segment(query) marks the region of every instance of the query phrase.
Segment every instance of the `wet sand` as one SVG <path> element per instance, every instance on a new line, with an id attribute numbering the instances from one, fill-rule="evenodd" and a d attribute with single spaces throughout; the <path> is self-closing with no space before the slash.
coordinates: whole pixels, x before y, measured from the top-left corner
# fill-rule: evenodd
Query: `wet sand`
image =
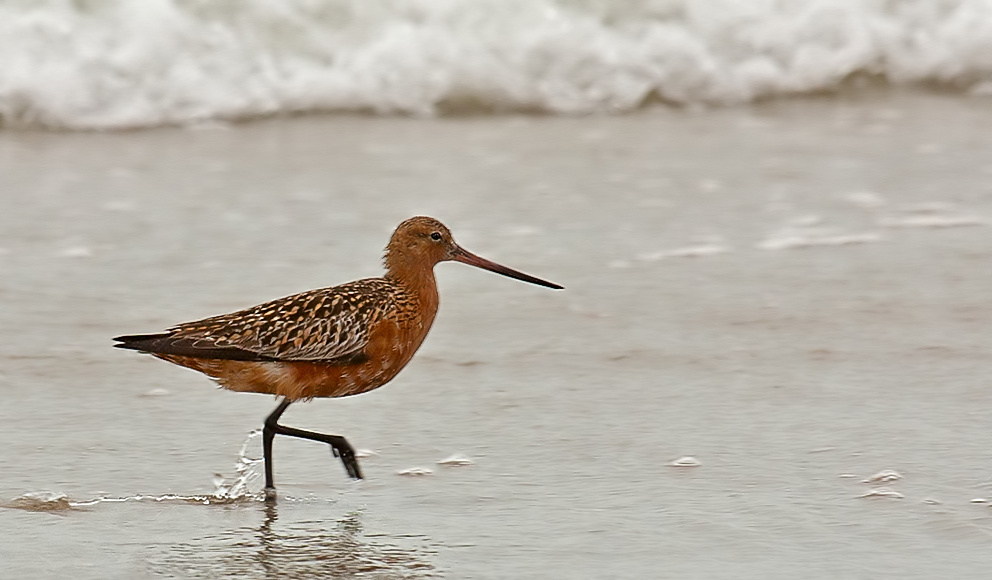
<path id="1" fill-rule="evenodd" d="M 348 117 L 316 117 L 115 134 L 0 132 L 0 391 L 0 500 L 46 490 L 65 494 L 70 502 L 149 496 L 46 512 L 0 508 L 0 567 L 12 578 L 270 577 L 631 578 L 984 578 L 992 567 L 992 338 L 992 227 L 992 100 L 917 93 L 873 93 L 766 103 L 749 108 L 706 111 L 653 110 L 614 118 L 485 117 L 430 120 Z M 392 384 L 364 396 L 292 406 L 286 424 L 346 435 L 355 446 L 378 453 L 361 461 L 368 480 L 352 484 L 324 446 L 290 439 L 276 441 L 278 506 L 251 500 L 216 506 L 154 497 L 212 494 L 215 472 L 232 478 L 241 443 L 275 405 L 273 398 L 219 391 L 203 376 L 109 346 L 111 337 L 228 311 L 290 293 L 378 274 L 380 252 L 394 224 L 415 213 L 438 216 L 471 251 L 567 286 L 555 293 L 452 263 L 437 267 L 443 304 L 433 331 L 416 359 Z M 455 452 L 472 458 L 471 466 L 438 465 Z M 883 470 L 897 471 L 898 480 L 862 483 Z M 432 475 L 400 477 L 397 471 L 429 467 Z M 686 455 L 699 460 L 695 468 L 668 465 Z"/>

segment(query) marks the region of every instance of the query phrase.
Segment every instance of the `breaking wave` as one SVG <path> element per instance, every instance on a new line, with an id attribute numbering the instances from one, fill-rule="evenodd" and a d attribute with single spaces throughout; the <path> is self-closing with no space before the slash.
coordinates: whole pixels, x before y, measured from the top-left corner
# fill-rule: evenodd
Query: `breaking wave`
<path id="1" fill-rule="evenodd" d="M 771 96 L 837 89 L 853 76 L 866 75 L 894 84 L 933 83 L 964 92 L 992 94 L 992 2 L 985 0 L 654 0 L 49 0 L 0 3 L 0 118 L 5 125 L 89 129 L 142 127 L 315 111 L 426 115 L 465 110 L 480 112 L 531 111 L 564 114 L 626 111 L 657 101 L 679 104 L 735 104 Z"/>

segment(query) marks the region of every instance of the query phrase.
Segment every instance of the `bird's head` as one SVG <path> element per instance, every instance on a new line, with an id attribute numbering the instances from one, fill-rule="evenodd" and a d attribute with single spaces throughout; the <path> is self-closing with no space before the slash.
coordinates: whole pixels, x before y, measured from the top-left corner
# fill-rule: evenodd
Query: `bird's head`
<path id="1" fill-rule="evenodd" d="M 441 261 L 456 261 L 495 272 L 519 280 L 555 289 L 562 289 L 562 286 L 528 275 L 478 256 L 464 249 L 455 242 L 450 230 L 439 221 L 431 217 L 417 216 L 404 221 L 395 230 L 386 249 L 385 259 L 388 275 L 401 278 L 408 274 L 415 274 L 417 270 L 430 269 Z"/>

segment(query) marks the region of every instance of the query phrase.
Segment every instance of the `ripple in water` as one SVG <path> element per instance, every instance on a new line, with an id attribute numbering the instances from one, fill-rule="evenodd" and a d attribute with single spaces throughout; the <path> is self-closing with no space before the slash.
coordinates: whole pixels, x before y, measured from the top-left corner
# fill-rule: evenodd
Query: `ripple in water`
<path id="1" fill-rule="evenodd" d="M 148 571 L 154 576 L 221 579 L 284 578 L 303 579 L 405 579 L 434 577 L 438 572 L 431 561 L 437 552 L 423 537 L 392 538 L 389 542 L 364 535 L 360 513 L 350 513 L 329 527 L 326 522 L 306 521 L 277 526 L 277 506 L 265 506 L 265 519 L 258 528 L 239 528 L 170 547 L 166 553 L 149 558 Z M 400 540 L 411 545 L 399 545 Z"/>

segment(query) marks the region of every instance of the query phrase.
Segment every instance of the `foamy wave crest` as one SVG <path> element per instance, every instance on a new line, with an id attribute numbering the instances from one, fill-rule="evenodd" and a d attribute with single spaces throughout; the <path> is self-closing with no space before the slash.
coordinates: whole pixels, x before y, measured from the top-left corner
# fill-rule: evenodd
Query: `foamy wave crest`
<path id="1" fill-rule="evenodd" d="M 831 89 L 853 74 L 871 74 L 895 83 L 934 82 L 980 93 L 992 93 L 992 2 L 985 0 L 807 0 L 799 2 L 780 0 L 166 0 L 37 1 L 0 3 L 0 115 L 6 125 L 82 128 L 120 128 L 320 110 L 429 115 L 450 110 L 521 110 L 569 113 L 630 110 L 654 99 L 676 103 L 740 103 L 764 96 Z"/>

